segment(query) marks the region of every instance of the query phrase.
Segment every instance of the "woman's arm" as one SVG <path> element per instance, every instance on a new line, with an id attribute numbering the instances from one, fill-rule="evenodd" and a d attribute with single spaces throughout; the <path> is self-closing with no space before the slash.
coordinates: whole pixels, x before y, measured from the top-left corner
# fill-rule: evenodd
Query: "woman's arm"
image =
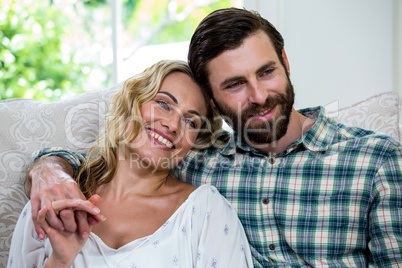
<path id="1" fill-rule="evenodd" d="M 45 248 L 46 240 L 39 240 L 35 231 L 33 223 L 31 219 L 31 202 L 28 202 L 23 209 L 20 215 L 16 225 L 14 229 L 10 248 L 8 262 L 7 267 L 13 268 L 16 267 L 43 267 L 44 263 L 48 256 Z"/>

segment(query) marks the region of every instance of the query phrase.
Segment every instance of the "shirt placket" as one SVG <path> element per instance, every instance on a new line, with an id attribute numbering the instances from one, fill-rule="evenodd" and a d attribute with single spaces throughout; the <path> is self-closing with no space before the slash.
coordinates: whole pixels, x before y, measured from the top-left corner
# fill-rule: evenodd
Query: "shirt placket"
<path id="1" fill-rule="evenodd" d="M 260 176 L 261 180 L 261 198 L 260 207 L 263 230 L 262 231 L 261 242 L 264 246 L 265 255 L 270 263 L 274 265 L 274 263 L 280 261 L 281 263 L 284 259 L 280 246 L 280 235 L 275 219 L 274 197 L 278 175 L 278 170 L 280 166 L 281 159 L 271 156 L 261 158 L 261 172 Z"/>

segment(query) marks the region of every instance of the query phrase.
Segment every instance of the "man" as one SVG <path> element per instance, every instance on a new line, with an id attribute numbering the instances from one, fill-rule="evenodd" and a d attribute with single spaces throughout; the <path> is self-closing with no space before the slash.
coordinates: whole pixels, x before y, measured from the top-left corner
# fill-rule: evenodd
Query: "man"
<path id="1" fill-rule="evenodd" d="M 211 183 L 229 200 L 237 211 L 247 234 L 253 254 L 255 267 L 283 266 L 290 267 L 365 267 L 370 266 L 393 267 L 402 266 L 402 146 L 390 137 L 361 129 L 347 127 L 328 117 L 322 107 L 310 108 L 297 111 L 293 108 L 294 92 L 289 77 L 290 70 L 282 37 L 271 24 L 256 13 L 241 9 L 230 8 L 213 12 L 200 23 L 191 40 L 188 60 L 197 81 L 206 90 L 225 119 L 233 128 L 234 132 L 220 137 L 225 146 L 215 146 L 199 152 L 191 152 L 173 172 L 176 177 L 196 185 Z M 48 157 L 39 160 L 30 171 L 33 181 L 32 198 L 37 208 L 56 199 L 81 197 L 74 183 L 60 183 L 58 177 L 70 178 L 59 164 L 64 162 L 65 168 L 72 175 L 72 168 L 77 169 L 82 156 L 69 152 L 53 150 Z M 74 216 L 71 211 L 62 211 L 61 215 L 66 229 L 76 230 Z M 78 220 L 78 229 L 85 234 L 86 220 Z M 48 222 L 62 225 L 55 215 L 49 215 Z M 49 172 L 56 172 L 60 174 L 45 179 Z M 53 156 L 64 156 L 68 162 Z M 98 211 L 91 213 L 97 217 L 101 217 Z M 86 211 L 91 212 L 95 207 L 88 207 Z M 69 192 L 65 194 L 63 188 L 69 188 Z M 47 149 L 39 155 L 50 153 Z M 55 189 L 51 189 L 50 184 L 56 185 Z"/>

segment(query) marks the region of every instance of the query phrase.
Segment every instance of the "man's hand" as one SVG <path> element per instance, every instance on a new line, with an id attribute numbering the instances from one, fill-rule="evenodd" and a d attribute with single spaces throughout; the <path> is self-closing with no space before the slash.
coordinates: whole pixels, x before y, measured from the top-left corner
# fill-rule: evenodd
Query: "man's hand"
<path id="1" fill-rule="evenodd" d="M 89 225 L 95 225 L 104 219 L 97 207 L 90 202 L 85 202 L 82 209 L 74 212 L 72 209 L 61 210 L 59 216 L 54 212 L 51 205 L 53 201 L 64 199 L 79 199 L 86 200 L 79 188 L 76 182 L 72 179 L 73 171 L 71 166 L 67 161 L 62 158 L 54 156 L 45 156 L 34 162 L 27 173 L 26 184 L 25 188 L 28 196 L 30 194 L 32 206 L 32 217 L 36 231 L 40 239 L 45 239 L 45 232 L 38 222 L 38 212 L 46 206 L 47 210 L 46 219 L 50 226 L 57 230 L 61 231 L 76 232 L 78 227 L 78 232 L 83 238 L 87 238 L 89 234 Z"/>

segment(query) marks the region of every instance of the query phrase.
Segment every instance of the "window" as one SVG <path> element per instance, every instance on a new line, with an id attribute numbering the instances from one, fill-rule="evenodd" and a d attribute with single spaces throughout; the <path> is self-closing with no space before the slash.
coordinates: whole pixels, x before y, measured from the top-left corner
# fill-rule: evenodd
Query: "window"
<path id="1" fill-rule="evenodd" d="M 179 58 L 185 60 L 188 42 L 196 26 L 207 14 L 216 9 L 233 6 L 242 7 L 241 0 L 84 0 L 2 0 L 0 12 L 0 99 L 13 98 L 33 98 L 48 101 L 55 101 L 84 91 L 109 87 L 142 70 L 159 59 L 168 58 Z"/>

